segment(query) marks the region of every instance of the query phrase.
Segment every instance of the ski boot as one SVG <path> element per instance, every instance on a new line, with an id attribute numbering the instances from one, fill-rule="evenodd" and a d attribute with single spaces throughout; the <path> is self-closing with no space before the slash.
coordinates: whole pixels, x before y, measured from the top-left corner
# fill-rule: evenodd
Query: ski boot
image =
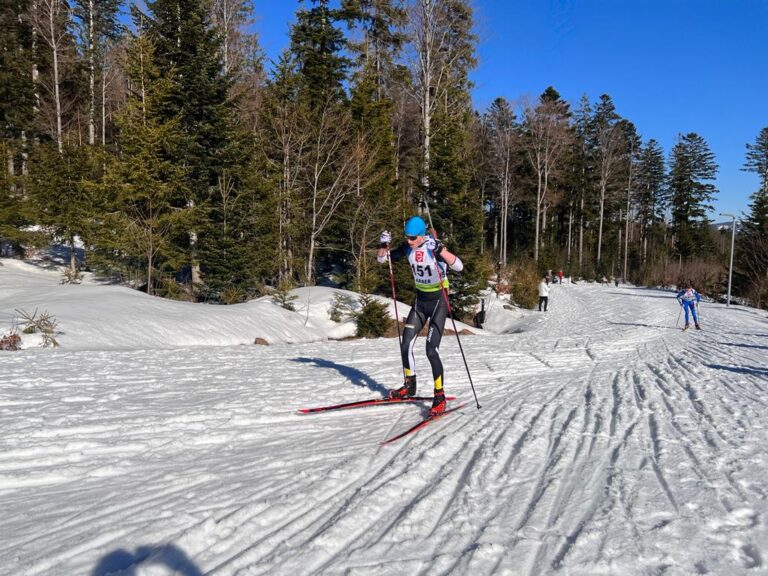
<path id="1" fill-rule="evenodd" d="M 682 330 L 684 331 L 688 330 L 690 326 L 687 322 Z"/>
<path id="2" fill-rule="evenodd" d="M 695 329 L 697 330 L 701 330 L 701 326 L 697 323 L 695 325 Z"/>
<path id="3" fill-rule="evenodd" d="M 413 376 L 406 376 L 403 386 L 398 389 L 389 391 L 389 399 L 403 399 L 409 397 L 415 396 L 417 387 L 416 376 L 412 375 Z"/>
<path id="4" fill-rule="evenodd" d="M 446 401 L 445 394 L 443 390 L 436 390 L 434 394 L 433 403 L 429 413 L 432 417 L 436 416 L 444 412 L 446 408 Z"/>

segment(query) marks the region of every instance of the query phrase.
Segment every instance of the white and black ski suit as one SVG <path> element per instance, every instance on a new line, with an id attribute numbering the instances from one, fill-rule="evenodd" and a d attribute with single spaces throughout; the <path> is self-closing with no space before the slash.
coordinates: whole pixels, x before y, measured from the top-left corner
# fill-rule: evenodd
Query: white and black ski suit
<path id="1" fill-rule="evenodd" d="M 406 243 L 389 253 L 393 262 L 407 257 L 413 275 L 416 289 L 416 300 L 405 322 L 401 347 L 402 362 L 406 376 L 416 376 L 414 350 L 415 340 L 424 325 L 429 321 L 426 344 L 426 354 L 431 365 L 435 390 L 443 390 L 443 368 L 439 353 L 439 348 L 448 312 L 448 308 L 441 288 L 448 290 L 447 269 L 449 265 L 441 256 L 442 245 L 430 237 L 426 237 L 425 241 L 418 248 L 412 248 Z M 449 267 L 456 271 L 461 271 L 464 265 L 458 257 Z M 378 257 L 380 262 L 386 261 L 386 255 Z"/>

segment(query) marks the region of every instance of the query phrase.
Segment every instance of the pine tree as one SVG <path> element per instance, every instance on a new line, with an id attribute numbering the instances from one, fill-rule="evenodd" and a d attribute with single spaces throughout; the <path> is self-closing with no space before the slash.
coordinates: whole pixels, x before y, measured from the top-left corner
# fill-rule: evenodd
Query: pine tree
<path id="1" fill-rule="evenodd" d="M 176 206 L 177 200 L 187 193 L 186 167 L 177 160 L 178 150 L 185 148 L 188 137 L 184 134 L 180 117 L 168 119 L 164 108 L 169 95 L 175 89 L 173 76 L 162 71 L 156 61 L 156 47 L 139 25 L 139 34 L 133 41 L 128 51 L 127 75 L 136 90 L 132 92 L 126 105 L 117 116 L 118 135 L 117 144 L 119 152 L 110 165 L 105 178 L 105 188 L 111 198 L 108 217 L 101 231 L 100 242 L 102 247 L 123 253 L 143 267 L 147 293 L 152 294 L 160 283 L 154 276 L 159 269 L 171 275 L 184 262 L 183 254 L 172 241 L 192 224 L 193 208 Z"/>
<path id="2" fill-rule="evenodd" d="M 308 9 L 300 9 L 297 14 L 297 21 L 290 32 L 291 44 L 290 49 L 295 58 L 311 110 L 318 110 L 330 102 L 337 102 L 345 99 L 343 83 L 345 79 L 349 61 L 343 54 L 346 42 L 342 31 L 335 27 L 334 23 L 340 20 L 343 14 L 329 7 L 329 0 L 301 0 L 311 2 L 314 6 Z"/>
<path id="3" fill-rule="evenodd" d="M 274 208 L 274 228 L 270 237 L 274 247 L 277 285 L 284 287 L 291 285 L 297 280 L 302 266 L 302 241 L 306 234 L 306 222 L 301 210 L 299 178 L 309 136 L 307 128 L 311 117 L 305 99 L 301 98 L 302 80 L 297 70 L 297 65 L 290 52 L 285 52 L 277 63 L 274 73 L 266 85 L 263 104 L 259 118 L 258 146 L 265 160 L 264 180 L 266 185 L 275 191 L 272 201 Z"/>
<path id="4" fill-rule="evenodd" d="M 759 176 L 760 186 L 755 199 L 760 205 L 764 203 L 763 197 L 768 196 L 768 127 L 761 130 L 756 140 L 755 144 L 746 144 L 747 150 L 745 165 L 742 170 L 755 173 Z M 768 229 L 768 215 L 760 208 L 755 216 L 751 221 L 761 229 L 764 230 Z"/>
<path id="5" fill-rule="evenodd" d="M 176 200 L 177 207 L 192 206 L 203 216 L 191 230 L 188 239 L 179 238 L 192 270 L 193 287 L 202 281 L 209 287 L 206 297 L 217 298 L 221 288 L 236 285 L 235 271 L 243 268 L 248 257 L 248 248 L 240 241 L 222 253 L 219 249 L 226 210 L 224 190 L 241 191 L 242 171 L 248 164 L 248 147 L 244 132 L 235 123 L 236 101 L 229 96 L 233 78 L 223 71 L 221 38 L 210 20 L 207 3 L 197 0 L 156 0 L 147 4 L 151 11 L 150 30 L 156 43 L 156 58 L 161 73 L 173 79 L 172 89 L 164 98 L 162 110 L 166 120 L 177 118 L 186 137 L 183 141 L 185 147 L 177 151 L 176 162 L 189 167 L 186 198 Z M 236 230 L 228 230 L 233 239 L 240 237 Z"/>
<path id="6" fill-rule="evenodd" d="M 78 237 L 88 244 L 93 234 L 93 225 L 96 214 L 94 210 L 97 203 L 95 183 L 100 182 L 103 166 L 99 156 L 84 148 L 80 148 L 56 142 L 39 144 L 33 151 L 30 157 L 29 197 L 34 209 L 35 222 L 46 229 L 51 239 L 66 244 L 70 249 L 70 273 L 73 277 L 77 276 L 78 266 L 76 255 L 76 242 Z"/>
<path id="7" fill-rule="evenodd" d="M 672 226 L 675 237 L 675 249 L 684 259 L 693 256 L 702 256 L 710 253 L 711 245 L 708 229 L 707 211 L 712 209 L 710 203 L 714 198 L 717 190 L 714 184 L 707 182 L 715 179 L 718 169 L 714 155 L 704 139 L 696 133 L 689 133 L 680 136 L 672 150 L 670 158 L 669 187 L 671 196 L 672 216 Z"/>
<path id="8" fill-rule="evenodd" d="M 635 189 L 636 189 L 636 203 L 641 232 L 643 262 L 647 261 L 649 246 L 652 252 L 655 245 L 659 241 L 661 232 L 660 228 L 664 226 L 664 216 L 667 206 L 665 165 L 663 149 L 655 139 L 650 139 L 640 151 Z"/>
<path id="9" fill-rule="evenodd" d="M 29 1 L 0 0 L 0 242 L 9 241 L 14 245 L 14 251 L 20 251 L 20 242 L 28 236 L 21 228 L 28 223 L 27 205 L 24 200 L 24 190 L 22 177 L 28 143 L 34 136 L 33 130 L 35 95 L 31 74 L 33 54 L 32 29 L 24 15 L 29 8 Z"/>
<path id="10" fill-rule="evenodd" d="M 396 150 L 392 125 L 394 110 L 392 92 L 395 70 L 394 61 L 402 43 L 398 29 L 405 17 L 404 11 L 389 0 L 343 0 L 340 15 L 352 30 L 361 29 L 363 37 L 358 41 L 348 41 L 348 47 L 354 58 L 354 69 L 349 104 L 357 145 L 366 151 L 355 168 L 357 182 L 352 201 L 346 204 L 335 224 L 330 226 L 323 241 L 326 247 L 337 254 L 347 252 L 351 256 L 342 263 L 344 273 L 350 277 L 350 288 L 369 293 L 380 281 L 381 268 L 371 262 L 368 247 L 375 239 L 381 229 L 398 227 L 400 222 L 393 222 L 392 215 L 402 213 L 396 186 Z"/>
<path id="11" fill-rule="evenodd" d="M 759 189 L 751 195 L 750 212 L 741 223 L 738 238 L 735 258 L 736 276 L 735 285 L 753 301 L 756 306 L 764 308 L 768 306 L 768 127 L 761 130 L 754 144 L 747 144 L 747 154 L 743 170 L 756 173 L 760 181 Z"/>
<path id="12" fill-rule="evenodd" d="M 352 289 L 369 293 L 378 282 L 379 266 L 370 269 L 371 263 L 367 248 L 375 239 L 381 229 L 399 227 L 399 223 L 393 222 L 391 215 L 400 213 L 395 177 L 395 148 L 391 126 L 392 102 L 379 87 L 372 61 L 358 74 L 351 91 L 350 107 L 357 145 L 364 151 L 355 167 L 356 188 L 353 195 L 353 201 L 348 202 L 335 227 L 330 228 L 331 234 L 339 238 L 339 248 L 350 252 L 349 270 L 355 274 Z M 328 238 L 327 242 L 330 246 L 333 238 Z"/>

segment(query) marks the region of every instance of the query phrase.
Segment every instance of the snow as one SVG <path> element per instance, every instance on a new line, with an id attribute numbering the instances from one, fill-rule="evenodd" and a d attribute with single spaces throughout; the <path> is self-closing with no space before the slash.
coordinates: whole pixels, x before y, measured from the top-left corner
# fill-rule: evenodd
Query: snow
<path id="1" fill-rule="evenodd" d="M 701 303 L 703 331 L 681 331 L 675 324 L 679 309 L 672 293 L 649 289 L 583 284 L 552 286 L 548 313 L 504 309 L 504 300 L 488 299 L 486 330 L 461 339 L 482 409 L 476 409 L 456 337 L 445 336 L 440 350 L 446 369 L 446 390 L 469 405 L 396 443 L 381 447 L 380 442 L 420 420 L 427 406 L 399 405 L 299 416 L 297 408 L 378 397 L 400 382 L 397 339 L 339 340 L 355 332 L 351 323 L 335 324 L 326 315 L 333 289 L 297 290 L 297 312 L 285 311 L 267 299 L 226 307 L 167 301 L 91 280 L 79 286 L 60 285 L 60 273 L 4 258 L 0 271 L 0 335 L 9 331 L 17 310 L 47 310 L 60 322 L 59 349 L 41 348 L 35 335 L 24 335 L 24 351 L 0 353 L 0 573 L 14 575 L 158 576 L 323 574 L 616 575 L 765 574 L 768 570 L 768 503 L 766 407 L 768 400 L 768 317 L 760 310 Z M 430 392 L 422 338 L 417 344 L 421 394 Z M 258 336 L 270 345 L 253 345 Z"/>

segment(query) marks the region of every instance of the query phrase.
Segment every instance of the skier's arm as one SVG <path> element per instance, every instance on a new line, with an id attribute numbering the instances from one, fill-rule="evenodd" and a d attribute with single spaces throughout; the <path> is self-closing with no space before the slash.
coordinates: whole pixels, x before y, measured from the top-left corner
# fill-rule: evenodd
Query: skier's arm
<path id="1" fill-rule="evenodd" d="M 463 263 L 457 256 L 446 249 L 444 245 L 433 237 L 429 237 L 424 245 L 431 252 L 435 258 L 444 262 L 453 270 L 460 273 L 463 269 Z"/>
<path id="2" fill-rule="evenodd" d="M 377 261 L 383 264 L 387 261 L 388 254 L 391 261 L 396 261 L 402 258 L 406 255 L 407 246 L 403 244 L 391 251 L 389 245 L 380 245 L 380 246 L 377 252 Z"/>
<path id="3" fill-rule="evenodd" d="M 445 262 L 446 262 L 451 269 L 457 272 L 461 272 L 463 269 L 463 263 L 459 257 L 449 251 L 444 247 L 438 243 L 438 250 L 435 255 L 440 258 Z"/>
<path id="4" fill-rule="evenodd" d="M 380 236 L 380 242 L 379 247 L 377 253 L 377 260 L 379 263 L 383 263 L 387 261 L 387 254 L 389 251 L 391 240 L 391 234 L 388 230 L 383 230 Z"/>

